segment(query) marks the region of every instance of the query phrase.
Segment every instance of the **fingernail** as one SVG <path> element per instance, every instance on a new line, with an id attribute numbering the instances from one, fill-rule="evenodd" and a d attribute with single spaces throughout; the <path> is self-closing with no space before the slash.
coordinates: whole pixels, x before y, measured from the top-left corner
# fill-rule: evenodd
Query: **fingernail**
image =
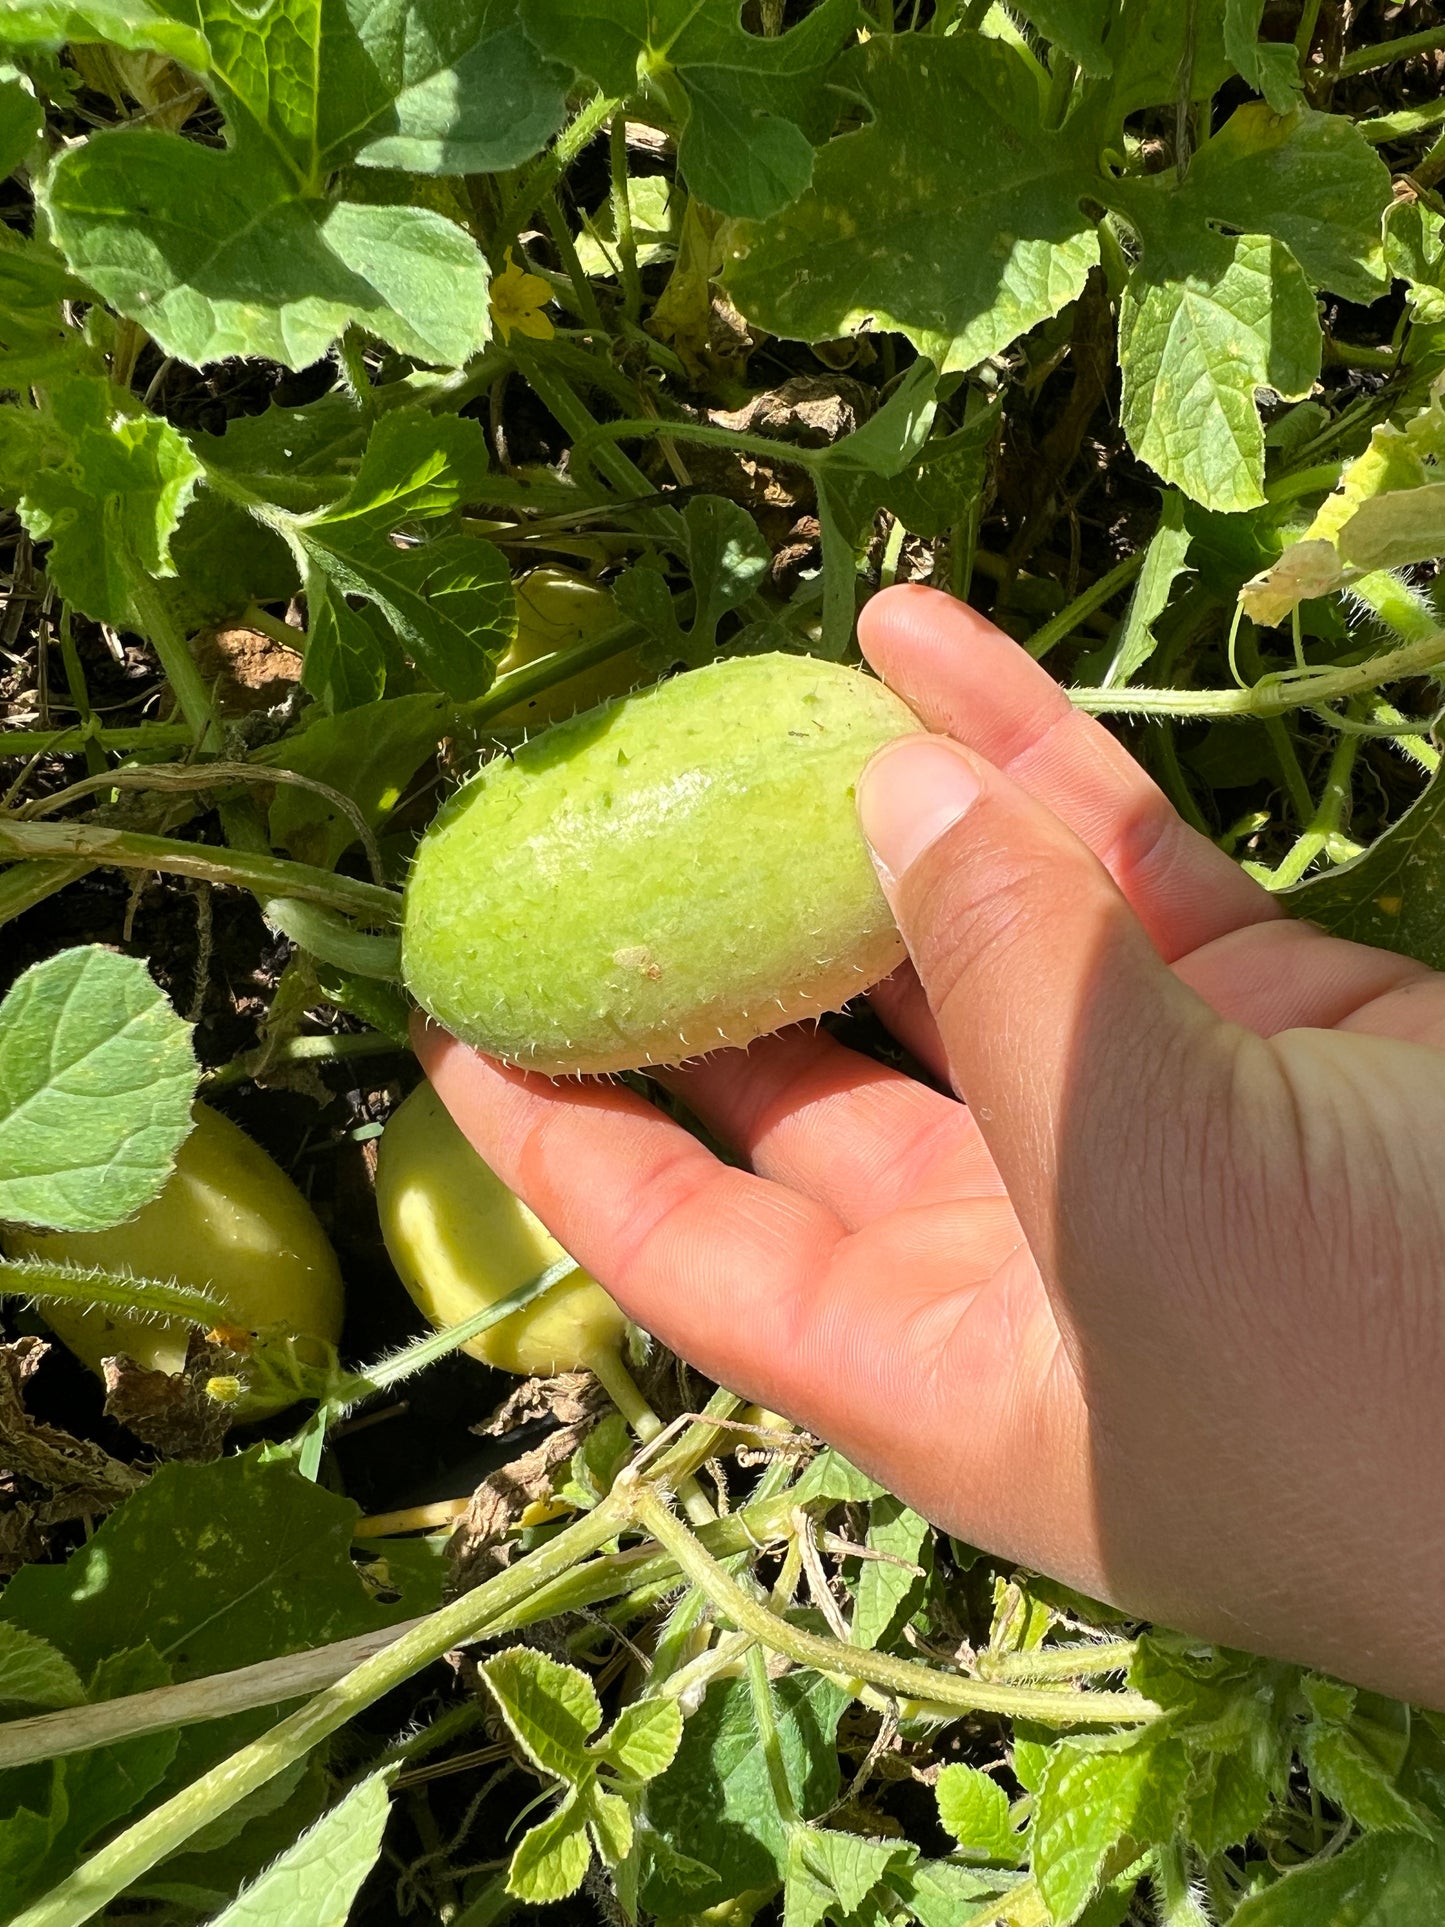
<path id="1" fill-rule="evenodd" d="M 859 782 L 857 804 L 862 828 L 886 884 L 901 879 L 926 850 L 962 818 L 980 793 L 980 780 L 965 753 L 945 737 L 920 735 L 908 737 L 880 752 L 866 768 Z"/>

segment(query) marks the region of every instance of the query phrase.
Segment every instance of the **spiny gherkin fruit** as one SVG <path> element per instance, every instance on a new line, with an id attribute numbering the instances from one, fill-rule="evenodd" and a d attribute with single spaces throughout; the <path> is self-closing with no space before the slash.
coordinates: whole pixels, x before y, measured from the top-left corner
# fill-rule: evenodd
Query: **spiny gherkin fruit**
<path id="1" fill-rule="evenodd" d="M 811 658 L 776 654 L 728 659 L 557 724 L 509 756 L 489 762 L 442 810 L 417 851 L 404 900 L 403 971 L 410 990 L 437 1021 L 486 1053 L 551 1076 L 611 1072 L 683 1060 L 836 1008 L 893 970 L 905 954 L 856 821 L 854 794 L 860 771 L 882 745 L 922 725 L 896 696 L 863 672 Z"/>

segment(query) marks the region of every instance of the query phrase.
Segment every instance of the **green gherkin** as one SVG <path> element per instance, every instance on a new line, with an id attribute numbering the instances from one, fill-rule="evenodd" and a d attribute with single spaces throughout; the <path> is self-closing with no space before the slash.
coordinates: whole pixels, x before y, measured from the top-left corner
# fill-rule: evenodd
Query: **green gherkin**
<path id="1" fill-rule="evenodd" d="M 905 955 L 855 818 L 855 785 L 865 764 L 882 745 L 922 726 L 896 695 L 862 672 L 811 658 L 776 654 L 726 660 L 570 719 L 486 766 L 445 806 L 419 848 L 406 889 L 402 965 L 409 988 L 428 1012 L 461 1038 L 493 1056 L 552 1076 L 611 1072 L 680 1061 L 836 1008 L 892 971 Z"/>

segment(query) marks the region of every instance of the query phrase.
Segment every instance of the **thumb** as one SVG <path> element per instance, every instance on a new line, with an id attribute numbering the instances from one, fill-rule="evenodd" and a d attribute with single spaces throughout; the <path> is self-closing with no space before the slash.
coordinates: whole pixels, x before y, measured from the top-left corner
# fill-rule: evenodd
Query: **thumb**
<path id="1" fill-rule="evenodd" d="M 1228 1092 L 1224 1025 L 1167 967 L 1101 862 L 1056 816 L 999 770 L 944 735 L 913 735 L 876 755 L 859 782 L 860 823 L 943 1040 L 955 1086 L 972 1110 L 1038 1260 L 1047 1268 L 1059 1228 L 1078 1208 L 1091 1221 L 1104 1201 L 1138 1185 L 1174 1144 L 1186 1154 L 1200 1100 Z"/>

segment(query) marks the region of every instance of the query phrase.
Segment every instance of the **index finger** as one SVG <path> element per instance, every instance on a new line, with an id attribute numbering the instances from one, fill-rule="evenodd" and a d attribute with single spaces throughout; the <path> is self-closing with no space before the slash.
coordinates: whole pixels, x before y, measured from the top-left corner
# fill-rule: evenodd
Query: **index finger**
<path id="1" fill-rule="evenodd" d="M 1097 720 L 1075 709 L 1064 690 L 1023 648 L 968 605 L 938 590 L 911 584 L 885 590 L 870 601 L 859 617 L 859 640 L 870 664 L 932 730 L 950 735 L 1000 768 L 1057 815 L 1105 865 L 1165 960 L 1171 962 L 1236 929 L 1283 915 L 1278 902 L 1207 838 L 1187 824 L 1127 750 Z"/>

